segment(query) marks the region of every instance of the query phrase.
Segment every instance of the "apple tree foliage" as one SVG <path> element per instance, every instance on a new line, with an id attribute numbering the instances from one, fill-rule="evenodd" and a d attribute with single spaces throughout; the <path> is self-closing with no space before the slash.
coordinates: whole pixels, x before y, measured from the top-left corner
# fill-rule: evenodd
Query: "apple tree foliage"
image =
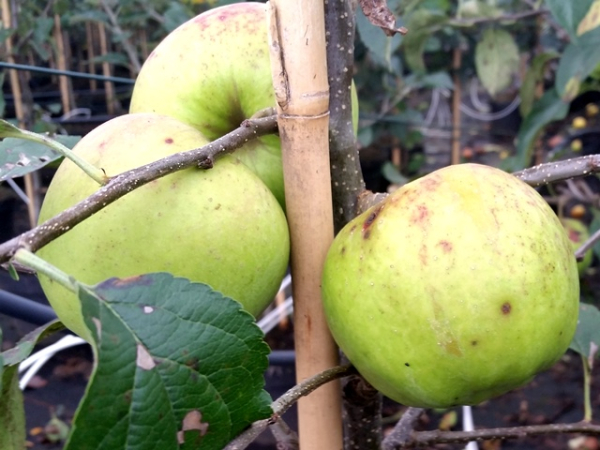
<path id="1" fill-rule="evenodd" d="M 375 32 L 361 13 L 357 14 L 357 74 L 355 78 L 361 97 L 361 115 L 369 126 L 361 128 L 361 143 L 367 145 L 384 135 L 394 135 L 405 148 L 411 148 L 423 139 L 416 130 L 424 124 L 429 110 L 406 100 L 408 94 L 424 88 L 454 89 L 451 73 L 458 71 L 464 80 L 476 76 L 492 99 L 510 90 L 519 74 L 522 54 L 529 53 L 531 59 L 518 92 L 523 120 L 518 132 L 516 154 L 501 162 L 506 170 L 518 170 L 531 165 L 534 141 L 549 124 L 565 118 L 571 101 L 578 95 L 589 90 L 598 90 L 600 84 L 599 69 L 600 65 L 598 3 L 593 0 L 570 2 L 559 0 L 546 0 L 533 7 L 522 1 L 489 2 L 482 0 L 429 0 L 425 1 L 391 0 L 387 3 L 399 16 L 399 23 L 411 31 L 407 35 L 390 38 Z M 452 52 L 458 49 L 463 55 L 460 68 L 453 67 Z M 541 97 L 536 86 L 553 77 L 553 83 Z M 387 178 L 393 181 L 394 174 L 388 169 Z M 537 18 L 543 18 L 543 26 L 536 25 Z M 381 115 L 381 103 L 388 106 Z M 414 174 L 414 167 L 405 171 Z M 553 71 L 551 63 L 558 66 Z M 535 43 L 535 51 L 530 50 Z"/>

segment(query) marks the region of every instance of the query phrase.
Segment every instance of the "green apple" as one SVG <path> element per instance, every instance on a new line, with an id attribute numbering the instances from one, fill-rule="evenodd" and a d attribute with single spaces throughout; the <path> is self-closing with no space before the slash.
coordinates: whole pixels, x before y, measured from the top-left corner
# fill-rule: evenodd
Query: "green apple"
<path id="1" fill-rule="evenodd" d="M 589 239 L 590 235 L 589 230 L 583 222 L 579 220 L 571 218 L 562 218 L 561 221 L 566 230 L 568 236 L 572 244 L 574 252 L 585 242 Z M 581 277 L 591 265 L 593 257 L 592 250 L 587 251 L 582 260 L 578 262 L 578 270 Z"/>
<path id="2" fill-rule="evenodd" d="M 373 386 L 392 399 L 409 406 L 438 408 L 477 403 L 522 385 L 558 360 L 568 347 L 574 334 L 578 318 L 579 282 L 576 263 L 570 242 L 557 216 L 535 190 L 511 175 L 497 169 L 475 164 L 462 164 L 441 169 L 404 186 L 350 222 L 336 237 L 327 255 L 322 280 L 322 293 L 328 323 L 338 344 L 358 370 Z"/>
<path id="3" fill-rule="evenodd" d="M 109 205 L 38 251 L 38 255 L 82 282 L 94 284 L 111 277 L 127 277 L 150 272 L 166 272 L 198 282 L 203 282 L 242 303 L 246 310 L 256 316 L 268 305 L 277 291 L 288 264 L 289 246 L 288 228 L 284 213 L 268 188 L 245 166 L 228 155 L 217 161 L 211 170 L 192 168 L 173 173 L 142 186 Z M 112 176 L 178 152 L 192 149 L 207 143 L 207 139 L 197 130 L 172 118 L 151 113 L 122 115 L 101 125 L 88 134 L 75 146 L 74 151 Z M 58 169 L 47 191 L 40 214 L 40 223 L 84 199 L 99 189 L 98 185 L 70 161 L 64 161 Z M 66 326 L 88 341 L 90 336 L 84 325 L 78 298 L 61 286 L 44 276 L 40 276 L 41 285 L 56 313 Z"/>
<path id="4" fill-rule="evenodd" d="M 196 128 L 212 141 L 235 129 L 246 119 L 263 109 L 276 106 L 273 89 L 267 30 L 266 4 L 254 2 L 242 2 L 211 9 L 186 22 L 170 33 L 153 51 L 145 62 L 136 80 L 130 106 L 130 112 L 153 112 L 171 116 Z M 235 152 L 234 156 L 252 169 L 271 190 L 283 207 L 285 202 L 281 151 L 279 137 L 270 135 L 253 140 Z M 358 107 L 355 89 L 352 89 L 353 122 L 356 131 Z"/>

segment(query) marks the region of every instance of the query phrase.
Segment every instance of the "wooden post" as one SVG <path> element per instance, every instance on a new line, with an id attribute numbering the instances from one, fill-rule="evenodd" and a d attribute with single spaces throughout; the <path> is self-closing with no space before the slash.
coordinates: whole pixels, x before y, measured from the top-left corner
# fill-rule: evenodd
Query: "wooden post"
<path id="1" fill-rule="evenodd" d="M 458 47 L 454 49 L 453 55 L 454 85 L 454 91 L 452 99 L 452 141 L 451 164 L 459 164 L 461 155 L 461 116 L 460 105 L 462 93 L 460 74 L 459 72 L 461 67 L 462 59 L 462 50 Z"/>
<path id="2" fill-rule="evenodd" d="M 93 27 L 92 22 L 85 22 L 86 38 L 87 57 L 88 63 L 88 74 L 96 74 L 95 63 L 92 62 L 95 57 L 95 45 Z M 89 79 L 90 90 L 93 91 L 97 90 L 97 79 Z"/>
<path id="3" fill-rule="evenodd" d="M 104 81 L 105 95 L 107 107 L 107 111 L 109 115 L 115 115 L 117 111 L 114 83 L 110 81 Z M 109 52 L 108 40 L 106 32 L 106 28 L 103 23 L 99 23 L 98 26 L 100 45 L 100 52 L 103 57 Z M 104 76 L 112 76 L 112 69 L 111 65 L 107 60 L 102 63 L 102 71 Z"/>
<path id="4" fill-rule="evenodd" d="M 26 128 L 25 112 L 22 92 L 20 78 L 17 70 L 9 70 L 9 78 L 13 95 L 15 109 L 15 113 L 19 127 Z M 38 195 L 36 191 L 33 175 L 31 173 L 24 176 L 25 190 L 29 200 L 28 205 L 28 212 L 30 227 L 33 228 L 37 224 L 38 206 Z M 11 12 L 9 0 L 2 0 L 2 22 L 5 29 L 17 26 L 11 22 Z M 16 62 L 13 54 L 12 37 L 8 37 L 5 42 L 7 57 L 7 62 L 12 63 Z"/>
<path id="5" fill-rule="evenodd" d="M 326 323 L 321 299 L 320 282 L 325 256 L 334 236 L 328 142 L 329 100 L 325 43 L 324 4 L 322 0 L 289 1 L 273 0 L 268 5 L 268 11 L 273 81 L 278 107 L 278 123 L 282 146 L 285 184 L 286 212 L 290 229 L 292 251 L 291 255 L 292 285 L 294 300 L 294 321 L 297 381 L 300 381 L 339 364 L 339 354 Z M 339 382 L 331 382 L 299 401 L 299 437 L 301 450 L 342 450 L 341 392 Z"/>
<path id="6" fill-rule="evenodd" d="M 56 44 L 57 55 L 56 56 L 57 68 L 64 71 L 68 70 L 67 57 L 66 53 L 67 49 L 65 45 L 62 29 L 60 15 L 56 14 L 54 16 L 54 37 Z M 62 111 L 64 115 L 68 113 L 72 110 L 72 98 L 70 86 L 70 81 L 68 77 L 64 75 L 59 75 L 59 88 L 61 96 Z"/>

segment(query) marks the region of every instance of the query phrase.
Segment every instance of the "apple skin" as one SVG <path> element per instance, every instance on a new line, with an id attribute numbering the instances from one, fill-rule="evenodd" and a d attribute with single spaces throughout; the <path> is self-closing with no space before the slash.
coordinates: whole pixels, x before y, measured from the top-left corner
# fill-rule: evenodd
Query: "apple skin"
<path id="1" fill-rule="evenodd" d="M 130 112 L 153 112 L 171 116 L 198 129 L 210 140 L 220 137 L 238 127 L 243 121 L 262 109 L 275 106 L 267 35 L 266 8 L 264 3 L 243 2 L 211 9 L 182 24 L 168 35 L 152 52 L 144 63 L 135 83 L 130 106 Z M 253 140 L 235 152 L 235 156 L 254 171 L 271 190 L 280 203 L 284 204 L 282 161 L 278 136 L 270 135 Z"/>
<path id="2" fill-rule="evenodd" d="M 166 272 L 198 282 L 203 282 L 240 302 L 248 312 L 256 316 L 269 304 L 276 293 L 288 265 L 289 247 L 288 226 L 283 212 L 269 189 L 245 166 L 228 155 L 217 160 L 210 171 L 191 168 L 173 173 L 142 186 L 109 205 L 38 251 L 39 256 L 84 283 L 95 284 L 111 277 L 127 277 L 150 272 Z M 206 144 L 207 140 L 199 131 L 172 118 L 149 113 L 119 116 L 92 130 L 74 148 L 75 152 L 113 176 L 177 152 L 188 150 Z M 67 159 L 58 169 L 47 191 L 40 214 L 40 223 L 84 199 L 99 189 L 98 185 Z M 84 324 L 77 296 L 46 277 L 40 276 L 41 285 L 57 315 L 69 329 L 89 341 L 90 337 Z"/>
<path id="3" fill-rule="evenodd" d="M 241 2 L 211 9 L 182 24 L 163 39 L 144 63 L 135 83 L 130 106 L 130 112 L 153 112 L 171 116 L 198 129 L 211 141 L 237 128 L 243 121 L 263 109 L 276 106 L 272 80 L 267 28 L 267 12 L 265 3 Z M 248 166 L 271 190 L 284 209 L 285 206 L 282 160 L 279 136 L 269 135 L 253 140 L 234 152 L 234 156 Z M 356 134 L 358 120 L 358 101 L 355 87 L 352 83 L 351 92 L 354 130 Z"/>
<path id="4" fill-rule="evenodd" d="M 408 406 L 439 408 L 478 403 L 522 385 L 558 360 L 571 343 L 578 319 L 579 281 L 572 247 L 558 218 L 537 192 L 513 176 L 494 168 L 475 164 L 462 164 L 441 169 L 406 185 L 350 222 L 336 237 L 327 255 L 322 280 L 322 292 L 325 311 L 334 339 L 366 380 L 388 397 Z"/>
<path id="5" fill-rule="evenodd" d="M 573 246 L 573 250 L 575 251 L 585 242 L 589 239 L 590 235 L 589 231 L 585 224 L 580 220 L 569 218 L 562 218 L 561 221 Z M 578 267 L 579 275 L 583 276 L 587 270 L 591 265 L 593 258 L 592 250 L 588 250 L 583 259 L 577 263 Z"/>

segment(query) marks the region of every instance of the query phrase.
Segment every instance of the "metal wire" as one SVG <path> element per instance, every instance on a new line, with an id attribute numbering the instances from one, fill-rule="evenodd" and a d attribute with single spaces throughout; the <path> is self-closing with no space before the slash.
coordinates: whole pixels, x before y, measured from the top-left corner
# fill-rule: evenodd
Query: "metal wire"
<path id="1" fill-rule="evenodd" d="M 134 79 L 119 77 L 90 74 L 84 72 L 80 72 L 54 69 L 36 66 L 19 64 L 0 62 L 0 68 L 5 68 L 9 69 L 22 70 L 33 72 L 45 73 L 55 75 L 62 75 L 79 78 L 94 79 L 94 80 L 128 84 L 132 85 L 136 82 Z"/>

